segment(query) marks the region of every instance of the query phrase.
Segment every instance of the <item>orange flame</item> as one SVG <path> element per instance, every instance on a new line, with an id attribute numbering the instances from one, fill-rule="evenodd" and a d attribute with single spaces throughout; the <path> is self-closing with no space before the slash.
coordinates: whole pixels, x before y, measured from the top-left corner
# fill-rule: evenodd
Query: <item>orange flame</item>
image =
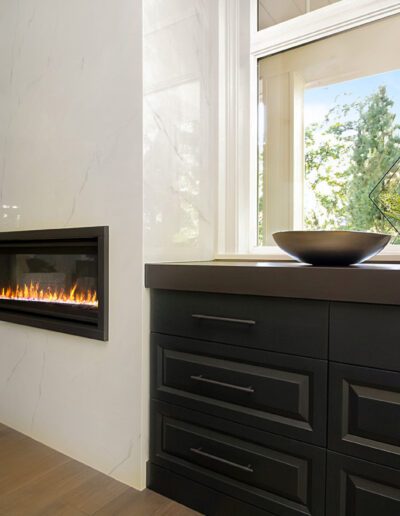
<path id="1" fill-rule="evenodd" d="M 14 288 L 9 287 L 5 288 L 1 288 L 0 295 L 0 299 L 8 299 L 24 301 L 33 301 L 44 302 L 63 303 L 88 305 L 98 307 L 97 293 L 95 290 L 79 291 L 76 283 L 70 290 L 60 289 L 52 289 L 50 286 L 45 289 L 41 288 L 39 283 L 31 283 L 29 285 L 25 284 L 21 287 L 18 285 Z"/>

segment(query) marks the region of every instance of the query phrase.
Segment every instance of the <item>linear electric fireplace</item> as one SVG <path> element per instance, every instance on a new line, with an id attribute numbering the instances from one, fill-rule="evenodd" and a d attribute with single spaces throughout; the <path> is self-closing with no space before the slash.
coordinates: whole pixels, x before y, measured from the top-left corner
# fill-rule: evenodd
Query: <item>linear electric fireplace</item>
<path id="1" fill-rule="evenodd" d="M 101 340 L 108 340 L 108 226 L 68 229 L 10 232 L 0 233 L 0 320 L 8 321 Z"/>

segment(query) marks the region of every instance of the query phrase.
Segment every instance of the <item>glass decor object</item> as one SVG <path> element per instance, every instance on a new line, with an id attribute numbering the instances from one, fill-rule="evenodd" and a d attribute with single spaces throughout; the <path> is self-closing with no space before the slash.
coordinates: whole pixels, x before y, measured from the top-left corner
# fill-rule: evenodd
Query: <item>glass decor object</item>
<path id="1" fill-rule="evenodd" d="M 369 194 L 369 198 L 381 214 L 383 218 L 387 221 L 394 230 L 396 235 L 395 240 L 399 241 L 400 231 L 400 156 L 390 167 Z"/>

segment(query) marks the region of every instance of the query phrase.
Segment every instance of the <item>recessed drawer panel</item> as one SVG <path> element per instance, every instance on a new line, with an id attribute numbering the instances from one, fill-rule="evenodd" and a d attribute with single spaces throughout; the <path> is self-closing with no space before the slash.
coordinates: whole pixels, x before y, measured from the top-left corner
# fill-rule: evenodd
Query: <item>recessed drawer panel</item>
<path id="1" fill-rule="evenodd" d="M 253 431 L 236 424 L 229 425 L 223 420 L 219 420 L 169 405 L 157 402 L 153 406 L 156 432 L 153 438 L 152 457 L 153 461 L 200 482 L 237 497 L 273 513 L 284 516 L 306 514 L 322 515 L 323 494 L 318 491 L 324 487 L 324 472 L 325 452 L 321 449 L 270 434 L 263 433 L 262 442 L 257 442 L 257 438 Z"/>
<path id="2" fill-rule="evenodd" d="M 400 306 L 347 303 L 331 303 L 330 335 L 330 359 L 334 361 L 369 367 L 400 371 Z"/>
<path id="3" fill-rule="evenodd" d="M 326 516 L 400 516 L 400 471 L 334 453 L 328 451 L 327 486 Z"/>
<path id="4" fill-rule="evenodd" d="M 241 423 L 320 445 L 325 445 L 326 425 L 327 362 L 319 360 L 243 348 L 216 343 L 163 335 L 152 333 L 152 352 L 153 376 L 152 395 L 159 399 L 203 411 Z"/>
<path id="5" fill-rule="evenodd" d="M 330 408 L 329 447 L 335 450 L 398 468 L 400 468 L 400 373 L 338 364 L 331 364 L 330 369 Z"/>
<path id="6" fill-rule="evenodd" d="M 328 324 L 328 302 L 316 301 L 217 294 L 152 290 L 151 330 L 155 332 L 202 339 L 249 347 L 319 358 L 327 358 Z"/>

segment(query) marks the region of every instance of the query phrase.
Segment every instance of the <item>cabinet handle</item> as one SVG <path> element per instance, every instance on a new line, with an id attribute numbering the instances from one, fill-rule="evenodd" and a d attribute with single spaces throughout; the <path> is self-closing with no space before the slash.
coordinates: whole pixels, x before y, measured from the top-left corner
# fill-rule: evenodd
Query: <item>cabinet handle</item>
<path id="1" fill-rule="evenodd" d="M 206 378 L 201 375 L 197 376 L 193 375 L 189 377 L 192 379 L 192 380 L 202 382 L 233 389 L 241 391 L 250 393 L 254 393 L 255 389 L 251 386 L 248 387 L 244 387 L 232 384 Z"/>
<path id="2" fill-rule="evenodd" d="M 224 317 L 207 315 L 199 314 L 192 314 L 192 318 L 198 319 L 201 320 L 208 320 L 226 322 L 234 323 L 253 326 L 257 323 L 253 320 L 241 319 Z"/>
<path id="3" fill-rule="evenodd" d="M 236 463 L 208 453 L 203 451 L 202 448 L 190 448 L 191 452 L 211 459 L 224 464 L 228 465 L 246 472 L 252 473 L 255 471 L 254 470 L 251 465 L 245 466 Z"/>

